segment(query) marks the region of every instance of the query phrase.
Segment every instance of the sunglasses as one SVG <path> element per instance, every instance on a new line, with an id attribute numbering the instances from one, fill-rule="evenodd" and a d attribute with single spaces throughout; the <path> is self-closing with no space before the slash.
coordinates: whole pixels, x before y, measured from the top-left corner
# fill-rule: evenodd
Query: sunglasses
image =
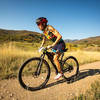
<path id="1" fill-rule="evenodd" d="M 38 27 L 39 26 L 43 23 L 37 23 Z"/>

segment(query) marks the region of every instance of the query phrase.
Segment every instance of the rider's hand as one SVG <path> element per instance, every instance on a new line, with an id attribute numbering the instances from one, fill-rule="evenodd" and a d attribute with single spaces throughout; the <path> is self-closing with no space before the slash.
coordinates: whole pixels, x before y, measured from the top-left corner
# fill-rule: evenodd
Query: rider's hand
<path id="1" fill-rule="evenodd" d="M 44 47 L 40 47 L 39 49 L 38 47 L 38 51 L 41 52 Z"/>
<path id="2" fill-rule="evenodd" d="M 48 45 L 50 46 L 47 46 L 47 50 L 48 49 L 52 48 L 52 45 Z"/>

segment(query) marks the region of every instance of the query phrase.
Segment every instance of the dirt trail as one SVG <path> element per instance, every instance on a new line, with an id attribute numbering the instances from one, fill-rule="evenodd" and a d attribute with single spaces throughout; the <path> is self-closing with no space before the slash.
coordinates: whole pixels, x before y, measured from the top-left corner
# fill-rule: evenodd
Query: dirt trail
<path id="1" fill-rule="evenodd" d="M 83 93 L 88 89 L 90 88 L 91 83 L 95 82 L 94 81 L 99 79 L 100 75 L 100 62 L 95 62 L 93 63 L 87 64 L 80 66 L 80 73 L 78 77 L 69 84 L 63 79 L 61 79 L 58 81 L 56 81 L 53 79 L 55 75 L 56 74 L 52 73 L 51 77 L 45 89 L 40 89 L 42 90 L 32 92 L 24 90 L 19 84 L 17 79 L 1 80 L 0 83 L 0 100 L 70 100 L 70 98 L 74 96 L 80 94 L 78 93 Z"/>

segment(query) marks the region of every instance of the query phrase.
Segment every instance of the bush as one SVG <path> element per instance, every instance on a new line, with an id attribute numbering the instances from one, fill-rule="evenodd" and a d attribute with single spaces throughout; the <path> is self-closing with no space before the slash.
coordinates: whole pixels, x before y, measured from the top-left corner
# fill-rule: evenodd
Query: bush
<path id="1" fill-rule="evenodd" d="M 80 95 L 73 98 L 72 100 L 100 100 L 100 81 L 96 81 L 92 84 L 91 85 L 91 89 L 86 91 L 86 93 L 84 94 L 80 94 Z"/>

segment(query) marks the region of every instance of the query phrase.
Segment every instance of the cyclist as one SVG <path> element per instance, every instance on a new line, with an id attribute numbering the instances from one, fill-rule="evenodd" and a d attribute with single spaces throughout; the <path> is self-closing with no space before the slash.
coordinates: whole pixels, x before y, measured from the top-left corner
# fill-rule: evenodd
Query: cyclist
<path id="1" fill-rule="evenodd" d="M 64 73 L 62 73 L 59 61 L 58 60 L 62 52 L 64 52 L 65 48 L 65 44 L 62 38 L 62 37 L 58 31 L 50 25 L 47 25 L 48 20 L 44 17 L 39 17 L 41 18 L 36 19 L 36 23 L 38 27 L 42 32 L 43 30 L 43 38 L 42 42 L 41 47 L 45 44 L 46 38 L 52 40 L 53 42 L 53 44 L 46 47 L 49 49 L 52 48 L 52 52 L 54 53 L 53 59 L 56 66 L 57 66 L 58 72 L 57 76 L 53 79 L 57 79 L 55 80 L 59 79 L 62 75 Z"/>

